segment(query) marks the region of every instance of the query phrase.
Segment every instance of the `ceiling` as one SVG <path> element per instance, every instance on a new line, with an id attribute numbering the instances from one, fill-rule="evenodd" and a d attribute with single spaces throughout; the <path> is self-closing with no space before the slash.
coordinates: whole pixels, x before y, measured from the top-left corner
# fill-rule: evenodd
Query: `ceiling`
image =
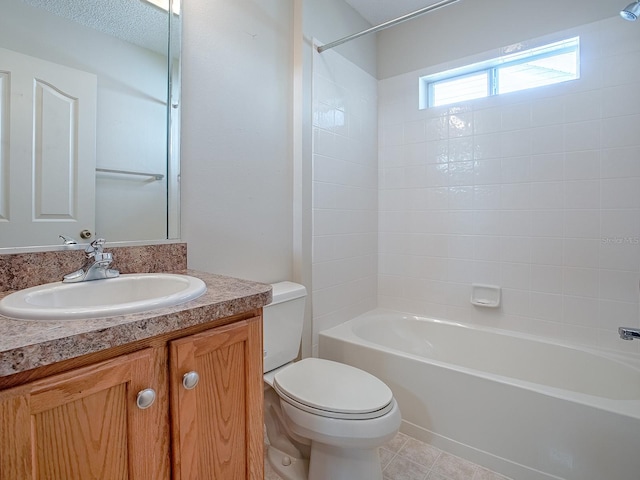
<path id="1" fill-rule="evenodd" d="M 363 17 L 374 26 L 415 11 L 438 2 L 440 0 L 344 0 L 351 6 Z"/>
<path id="2" fill-rule="evenodd" d="M 167 31 L 168 25 L 167 12 L 145 1 L 128 0 L 23 0 L 26 4 L 46 10 L 56 15 L 69 19 L 86 26 L 164 55 L 167 49 Z"/>

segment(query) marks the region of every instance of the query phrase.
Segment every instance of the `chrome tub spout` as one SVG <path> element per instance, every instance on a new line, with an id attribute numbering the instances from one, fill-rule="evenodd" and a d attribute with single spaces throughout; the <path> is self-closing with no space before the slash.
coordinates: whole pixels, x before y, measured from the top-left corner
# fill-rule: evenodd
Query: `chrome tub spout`
<path id="1" fill-rule="evenodd" d="M 627 340 L 640 339 L 640 329 L 638 328 L 624 327 L 619 327 L 618 332 L 621 338 L 625 340 Z"/>

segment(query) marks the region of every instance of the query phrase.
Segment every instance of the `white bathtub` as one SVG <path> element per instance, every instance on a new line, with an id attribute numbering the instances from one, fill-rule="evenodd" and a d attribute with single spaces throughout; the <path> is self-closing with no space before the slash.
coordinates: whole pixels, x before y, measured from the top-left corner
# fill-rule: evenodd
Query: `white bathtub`
<path id="1" fill-rule="evenodd" d="M 403 418 L 402 431 L 517 480 L 565 479 L 570 480 L 640 480 L 640 368 L 599 353 L 497 330 L 441 321 L 383 310 L 375 310 L 319 334 L 319 356 L 353 365 L 374 374 L 390 386 L 400 406 Z"/>

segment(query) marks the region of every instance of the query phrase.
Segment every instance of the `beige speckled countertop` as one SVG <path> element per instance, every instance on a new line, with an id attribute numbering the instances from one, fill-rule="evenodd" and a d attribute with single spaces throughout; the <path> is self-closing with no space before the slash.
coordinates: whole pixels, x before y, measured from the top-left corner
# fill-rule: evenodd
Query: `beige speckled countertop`
<path id="1" fill-rule="evenodd" d="M 17 320 L 0 316 L 0 378 L 39 367 L 167 333 L 263 307 L 272 300 L 271 285 L 190 270 L 170 272 L 185 273 L 202 279 L 207 284 L 207 291 L 199 298 L 180 305 L 139 313 L 113 317 L 67 321 L 39 321 Z M 12 292 L 0 292 L 0 298 Z"/>

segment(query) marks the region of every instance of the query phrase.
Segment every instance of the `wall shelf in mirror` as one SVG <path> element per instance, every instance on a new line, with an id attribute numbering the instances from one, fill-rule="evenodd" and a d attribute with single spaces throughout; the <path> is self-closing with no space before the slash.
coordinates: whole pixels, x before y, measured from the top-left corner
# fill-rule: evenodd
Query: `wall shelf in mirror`
<path id="1" fill-rule="evenodd" d="M 102 173 L 106 173 L 128 175 L 141 176 L 148 177 L 152 177 L 156 180 L 162 180 L 166 175 L 159 173 L 149 173 L 133 171 L 115 169 L 99 168 L 95 168 L 96 172 Z"/>

